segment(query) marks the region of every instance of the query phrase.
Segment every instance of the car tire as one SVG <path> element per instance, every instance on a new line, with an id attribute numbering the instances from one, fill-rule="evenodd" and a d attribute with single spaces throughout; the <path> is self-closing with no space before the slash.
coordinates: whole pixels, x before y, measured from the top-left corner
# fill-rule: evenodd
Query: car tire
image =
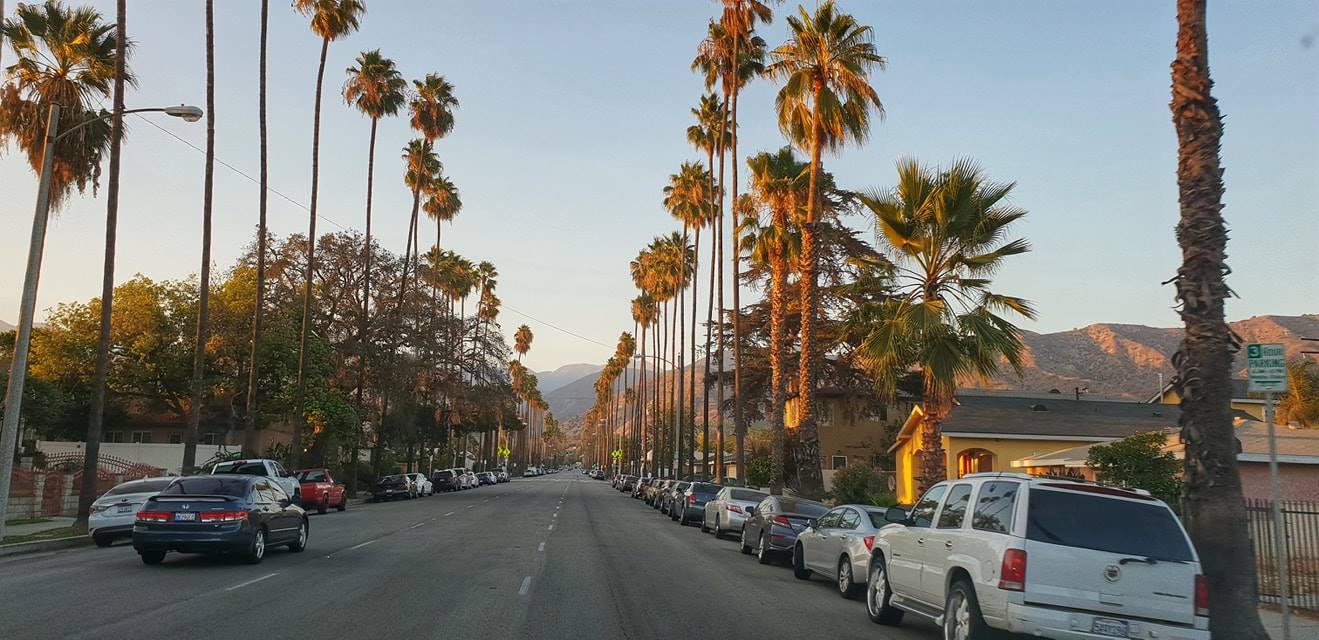
<path id="1" fill-rule="evenodd" d="M 244 559 L 247 564 L 258 564 L 263 560 L 266 549 L 266 539 L 267 533 L 264 527 L 259 529 L 254 533 L 253 538 L 245 555 Z"/>
<path id="2" fill-rule="evenodd" d="M 700 529 L 702 533 L 709 533 L 711 530 L 707 523 L 705 518 L 703 517 L 700 525 Z"/>
<path id="3" fill-rule="evenodd" d="M 943 628 L 945 638 L 963 637 L 967 640 L 989 640 L 992 636 L 992 631 L 985 622 L 980 611 L 973 586 L 964 577 L 954 581 L 945 600 Z"/>
<path id="4" fill-rule="evenodd" d="M 346 510 L 348 505 L 348 499 L 346 493 L 340 497 L 342 498 L 336 508 L 336 510 L 341 512 Z"/>
<path id="5" fill-rule="evenodd" d="M 726 532 L 722 529 L 720 518 L 717 514 L 715 522 L 715 525 L 713 529 L 713 534 L 716 539 L 722 539 Z"/>
<path id="6" fill-rule="evenodd" d="M 868 579 L 866 587 L 866 603 L 868 614 L 872 622 L 879 624 L 894 626 L 900 624 L 905 613 L 889 604 L 892 594 L 887 575 L 886 565 L 882 556 L 875 554 L 871 560 Z"/>
<path id="7" fill-rule="evenodd" d="M 855 599 L 860 592 L 863 585 L 859 585 L 854 579 L 851 558 L 844 554 L 839 560 L 838 567 L 836 573 L 838 590 L 841 596 L 846 599 Z"/>
<path id="8" fill-rule="evenodd" d="M 792 556 L 792 566 L 794 577 L 800 580 L 810 580 L 813 572 L 805 567 L 804 560 L 804 551 L 801 544 L 794 545 Z"/>
<path id="9" fill-rule="evenodd" d="M 753 548 L 746 543 L 746 530 L 744 525 L 740 538 L 740 549 L 741 553 L 749 555 L 753 552 Z"/>
<path id="10" fill-rule="evenodd" d="M 94 535 L 92 538 L 96 546 L 102 548 L 111 546 L 114 540 L 114 538 L 108 535 Z"/>
<path id="11" fill-rule="evenodd" d="M 166 553 L 164 550 L 141 550 L 139 554 L 143 563 L 147 565 L 157 565 L 162 563 Z"/>
<path id="12" fill-rule="evenodd" d="M 294 542 L 289 543 L 287 548 L 292 552 L 299 553 L 306 549 L 309 533 L 309 522 L 304 518 L 301 523 L 298 536 Z"/>
<path id="13" fill-rule="evenodd" d="M 757 561 L 761 564 L 770 564 L 772 559 L 768 540 L 766 535 L 763 531 L 758 539 L 759 541 L 756 550 Z"/>
<path id="14" fill-rule="evenodd" d="M 327 514 L 329 507 L 329 497 L 326 493 L 322 498 L 317 507 L 317 514 Z"/>

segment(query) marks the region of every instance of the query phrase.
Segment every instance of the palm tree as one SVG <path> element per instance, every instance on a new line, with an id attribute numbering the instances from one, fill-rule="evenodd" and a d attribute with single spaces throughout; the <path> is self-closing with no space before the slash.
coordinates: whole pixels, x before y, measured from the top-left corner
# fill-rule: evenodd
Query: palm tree
<path id="1" fill-rule="evenodd" d="M 204 171 L 203 204 L 203 229 L 197 323 L 193 359 L 191 398 L 184 438 L 182 469 L 186 474 L 195 468 L 196 448 L 203 401 L 203 385 L 205 372 L 206 346 L 209 333 L 209 299 L 213 182 L 215 149 L 214 104 L 214 45 L 213 0 L 205 0 L 206 102 L 207 134 Z"/>
<path id="2" fill-rule="evenodd" d="M 409 103 L 411 115 L 411 126 L 428 140 L 433 141 L 447 136 L 452 130 L 454 123 L 453 110 L 460 105 L 453 93 L 454 86 L 441 75 L 428 74 L 421 80 L 413 80 L 415 94 Z"/>
<path id="3" fill-rule="evenodd" d="M 528 352 L 531 347 L 534 336 L 531 329 L 528 325 L 524 324 L 516 329 L 514 350 L 518 355 L 518 361 L 520 362 L 523 356 Z"/>
<path id="4" fill-rule="evenodd" d="M 715 93 L 708 93 L 701 98 L 699 105 L 691 110 L 697 121 L 687 129 L 687 141 L 701 151 L 705 151 L 707 155 L 709 208 L 707 212 L 707 222 L 711 228 L 712 236 L 715 231 L 713 217 L 721 199 L 716 186 L 714 172 L 714 156 L 723 135 L 725 119 L 722 100 Z M 703 382 L 710 376 L 714 296 L 714 283 L 717 261 L 717 242 L 712 237 L 708 298 L 706 323 L 704 371 Z M 692 390 L 691 413 L 695 416 L 696 358 L 696 327 L 697 287 L 695 277 L 693 283 L 692 332 Z M 709 394 L 703 389 L 702 427 L 703 431 L 703 462 L 708 474 L 710 465 L 709 436 Z M 699 268 L 700 227 L 698 227 L 696 237 L 697 267 Z"/>
<path id="5" fill-rule="evenodd" d="M 682 244 L 686 247 L 689 230 L 695 230 L 697 241 L 694 251 L 690 274 L 685 272 L 680 275 L 684 281 L 690 278 L 692 294 L 692 365 L 693 377 L 691 383 L 694 387 L 695 357 L 695 329 L 697 257 L 699 253 L 699 233 L 710 217 L 711 196 L 708 190 L 711 179 L 710 172 L 698 161 L 682 163 L 679 173 L 670 175 L 669 185 L 664 188 L 664 205 L 674 217 L 683 223 Z M 682 343 L 686 335 L 686 311 L 680 308 L 680 334 L 678 364 L 679 423 L 682 423 L 682 405 L 687 402 L 684 392 L 686 374 L 684 369 L 685 349 Z M 694 388 L 691 397 L 691 409 L 687 415 L 693 417 L 688 430 L 688 443 L 694 443 Z M 679 291 L 680 307 L 685 307 L 685 296 Z M 688 461 L 689 467 L 694 463 L 694 448 Z"/>
<path id="6" fill-rule="evenodd" d="M 259 217 L 257 247 L 256 297 L 253 315 L 247 386 L 245 401 L 245 434 L 243 450 L 244 455 L 255 455 L 257 416 L 257 383 L 259 368 L 260 343 L 265 300 L 267 220 L 268 172 L 266 104 L 267 80 L 266 73 L 269 0 L 261 0 L 259 44 L 259 161 Z M 348 489 L 352 496 L 356 495 L 356 474 L 350 474 Z"/>
<path id="7" fill-rule="evenodd" d="M 99 463 L 99 448 L 103 423 L 103 412 L 108 366 L 108 357 L 111 325 L 114 263 L 116 244 L 120 162 L 120 150 L 123 132 L 124 86 L 130 79 L 126 66 L 129 44 L 126 34 L 126 0 L 118 0 L 114 40 L 113 81 L 113 114 L 110 138 L 110 170 L 107 200 L 106 235 L 99 334 L 94 376 L 93 403 L 86 440 L 82 480 L 74 529 L 81 531 L 86 529 L 92 503 L 97 495 L 96 485 Z M 52 7 L 47 5 L 48 17 Z"/>
<path id="8" fill-rule="evenodd" d="M 1219 154 L 1222 126 L 1209 72 L 1205 0 L 1177 0 L 1176 56 L 1171 70 L 1172 98 L 1170 107 L 1178 139 L 1178 175 L 1180 218 L 1176 235 L 1184 259 L 1175 279 L 1177 307 L 1185 325 L 1185 336 L 1174 360 L 1182 399 L 1181 438 L 1186 444 L 1184 476 L 1186 518 L 1190 535 L 1201 554 L 1209 591 L 1210 631 L 1214 637 L 1262 640 L 1268 637 L 1259 620 L 1255 595 L 1256 580 L 1237 465 L 1237 445 L 1230 413 L 1231 373 L 1235 339 L 1224 320 L 1224 300 L 1231 292 L 1225 282 L 1227 231 L 1221 214 L 1223 187 Z"/>
<path id="9" fill-rule="evenodd" d="M 442 224 L 452 220 L 462 210 L 462 204 L 458 188 L 450 179 L 442 175 L 438 175 L 427 190 L 427 200 L 422 204 L 422 209 L 428 217 L 436 222 L 437 232 L 435 250 L 440 251 L 442 236 Z"/>
<path id="10" fill-rule="evenodd" d="M 302 436 L 306 421 L 305 411 L 306 363 L 308 340 L 311 328 L 311 311 L 312 281 L 314 276 L 319 169 L 320 111 L 325 67 L 329 43 L 358 29 L 365 6 L 362 0 L 293 0 L 294 10 L 311 17 L 310 25 L 312 30 L 321 40 L 314 104 L 311 174 L 311 188 L 309 204 L 309 230 L 307 238 L 307 265 L 303 288 L 303 303 L 297 372 L 296 394 L 290 464 L 297 466 L 302 453 Z"/>
<path id="11" fill-rule="evenodd" d="M 799 15 L 787 17 L 791 38 L 770 53 L 774 61 L 765 73 L 785 82 L 775 101 L 780 128 L 791 142 L 812 154 L 807 206 L 801 225 L 802 251 L 800 263 L 801 319 L 798 385 L 800 437 L 797 464 L 802 490 L 813 495 L 822 491 L 817 428 L 814 419 L 814 393 L 817 363 L 815 321 L 820 312 L 817 291 L 818 242 L 816 226 L 820 218 L 818 189 L 822 150 L 836 149 L 849 141 L 863 142 L 869 133 L 871 108 L 882 117 L 882 104 L 870 81 L 870 71 L 884 68 L 885 60 L 875 51 L 872 28 L 858 24 L 851 15 L 838 13 L 833 0 L 826 0 L 812 15 L 799 6 Z"/>

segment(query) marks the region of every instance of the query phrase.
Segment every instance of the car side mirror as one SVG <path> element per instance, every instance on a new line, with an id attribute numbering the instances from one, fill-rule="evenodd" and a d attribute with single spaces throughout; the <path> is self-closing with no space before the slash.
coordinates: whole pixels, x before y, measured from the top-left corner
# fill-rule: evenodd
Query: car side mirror
<path id="1" fill-rule="evenodd" d="M 749 516 L 754 516 L 756 511 L 754 507 L 747 507 L 746 510 L 746 514 Z"/>
<path id="2" fill-rule="evenodd" d="M 890 523 L 904 524 L 908 522 L 908 512 L 905 510 L 898 507 L 890 507 L 885 512 L 885 520 Z"/>
<path id="3" fill-rule="evenodd" d="M 813 529 L 816 528 L 818 521 L 813 518 L 807 520 L 806 524 L 807 528 Z"/>
<path id="4" fill-rule="evenodd" d="M 283 508 L 286 508 L 292 505 L 293 503 L 292 499 L 288 498 L 283 498 L 278 501 L 280 506 Z"/>

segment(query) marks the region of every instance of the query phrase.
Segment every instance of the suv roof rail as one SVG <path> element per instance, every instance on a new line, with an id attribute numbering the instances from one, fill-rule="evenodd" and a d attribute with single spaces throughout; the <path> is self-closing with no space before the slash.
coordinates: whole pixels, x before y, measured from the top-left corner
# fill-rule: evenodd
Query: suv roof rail
<path id="1" fill-rule="evenodd" d="M 1014 478 L 1028 480 L 1040 480 L 1069 482 L 1078 484 L 1110 488 L 1124 491 L 1147 497 L 1151 496 L 1149 490 L 1099 482 L 1076 476 L 1053 474 L 1029 474 L 1018 472 L 979 472 L 965 475 L 961 478 L 992 477 Z"/>

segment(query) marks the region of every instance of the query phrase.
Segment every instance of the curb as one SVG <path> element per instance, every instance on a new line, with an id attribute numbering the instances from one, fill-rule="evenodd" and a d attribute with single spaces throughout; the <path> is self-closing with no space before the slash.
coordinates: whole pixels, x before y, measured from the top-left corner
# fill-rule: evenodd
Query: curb
<path id="1" fill-rule="evenodd" d="M 89 536 L 84 535 L 61 538 L 0 545 L 0 557 L 73 548 L 84 546 L 90 546 L 93 542 Z"/>

